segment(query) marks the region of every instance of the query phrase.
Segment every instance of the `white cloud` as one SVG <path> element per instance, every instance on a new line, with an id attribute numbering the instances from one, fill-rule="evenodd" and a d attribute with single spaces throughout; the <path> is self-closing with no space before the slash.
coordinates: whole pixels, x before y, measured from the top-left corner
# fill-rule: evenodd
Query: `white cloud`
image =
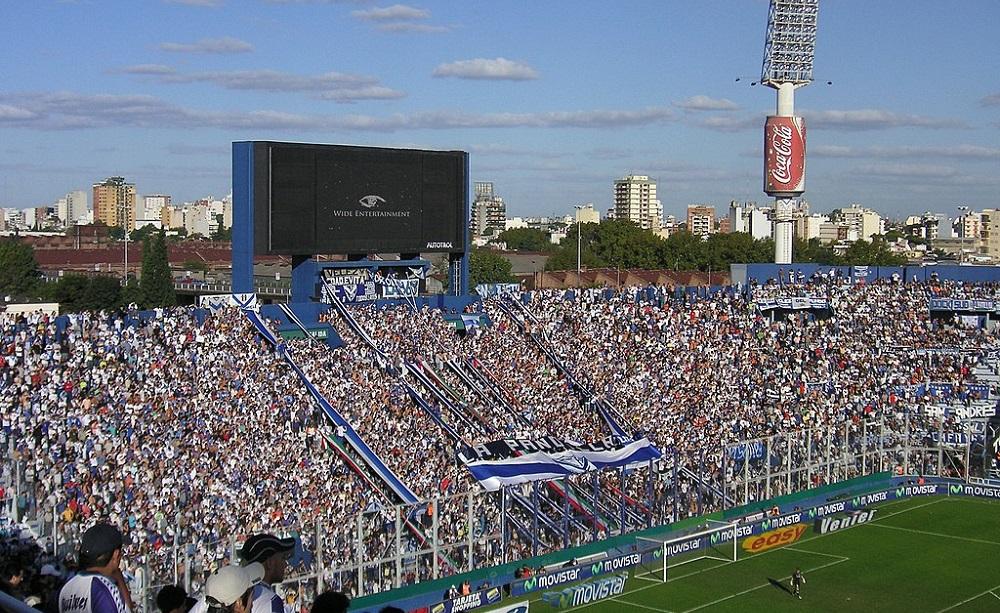
<path id="1" fill-rule="evenodd" d="M 737 132 L 752 129 L 762 129 L 764 124 L 764 118 L 761 116 L 736 116 L 728 115 L 726 116 L 715 116 L 707 117 L 698 121 L 696 125 L 700 126 L 707 129 L 722 132 Z"/>
<path id="2" fill-rule="evenodd" d="M 487 59 L 480 58 L 468 60 L 463 60 L 439 65 L 433 72 L 433 77 L 452 77 L 466 79 L 497 80 L 536 80 L 539 76 L 536 70 L 526 64 L 501 58 Z"/>
<path id="3" fill-rule="evenodd" d="M 852 171 L 856 174 L 877 177 L 898 178 L 945 179 L 959 176 L 959 171 L 953 167 L 941 165 L 917 164 L 902 164 L 884 163 L 859 166 Z"/>
<path id="4" fill-rule="evenodd" d="M 283 91 L 323 91 L 336 88 L 365 86 L 375 84 L 379 81 L 372 77 L 335 72 L 330 72 L 317 75 L 303 75 L 271 70 L 251 70 L 247 71 L 219 71 L 178 74 L 164 77 L 164 82 L 175 83 L 183 83 L 204 82 L 211 83 L 230 90 L 249 90 L 278 92 Z"/>
<path id="5" fill-rule="evenodd" d="M 980 103 L 984 106 L 1000 106 L 1000 92 L 988 95 L 981 99 Z"/>
<path id="6" fill-rule="evenodd" d="M 819 145 L 809 148 L 809 155 L 816 157 L 839 158 L 944 158 L 977 159 L 987 160 L 1000 159 L 1000 148 L 966 144 L 949 146 L 906 146 L 884 147 L 879 146 L 865 147 L 855 147 L 835 145 Z"/>
<path id="7" fill-rule="evenodd" d="M 802 111 L 807 129 L 818 128 L 826 130 L 855 131 L 878 130 L 897 128 L 946 129 L 959 129 L 968 127 L 964 121 L 952 118 L 937 118 L 911 114 L 902 114 L 884 110 L 872 109 L 850 110 Z M 695 125 L 712 130 L 724 132 L 734 132 L 753 129 L 762 131 L 765 117 L 762 115 L 714 116 L 698 120 Z"/>
<path id="8" fill-rule="evenodd" d="M 369 9 L 352 11 L 352 16 L 363 21 L 410 21 L 424 19 L 430 17 L 430 12 L 426 10 L 400 4 L 396 4 L 388 7 L 376 7 Z"/>
<path id="9" fill-rule="evenodd" d="M 27 109 L 15 106 L 3 104 L 0 104 L 0 121 L 12 121 L 27 120 L 36 118 L 37 114 Z"/>
<path id="10" fill-rule="evenodd" d="M 352 11 L 351 15 L 357 19 L 375 24 L 377 30 L 390 33 L 439 33 L 452 31 L 452 26 L 434 25 L 422 22 L 431 16 L 430 11 L 423 9 L 401 4 L 396 4 L 388 7 L 377 7 Z"/>
<path id="11" fill-rule="evenodd" d="M 935 118 L 910 114 L 901 114 L 883 110 L 873 109 L 863 109 L 859 110 L 837 110 L 804 112 L 808 127 L 815 127 L 848 130 L 865 130 L 884 129 L 902 127 L 913 127 L 931 129 L 960 128 L 967 127 L 963 121 L 949 118 Z"/>
<path id="12" fill-rule="evenodd" d="M 331 100 L 342 103 L 348 103 L 363 100 L 382 100 L 397 99 L 405 97 L 406 93 L 379 85 L 369 85 L 361 87 L 348 87 L 324 91 L 317 95 L 319 98 L 325 100 Z"/>
<path id="13" fill-rule="evenodd" d="M 413 129 L 496 128 L 538 127 L 543 128 L 599 128 L 645 126 L 661 124 L 675 120 L 674 110 L 657 106 L 635 110 L 556 111 L 533 113 L 494 113 L 480 114 L 443 111 L 391 115 L 382 117 L 367 115 L 309 115 L 267 110 L 251 111 L 208 111 L 181 107 L 147 95 L 80 94 L 72 92 L 0 94 L 0 102 L 4 107 L 31 108 L 36 115 L 25 118 L 0 116 L 0 124 L 49 130 L 94 128 L 112 126 L 134 126 L 164 128 L 191 128 L 268 129 L 309 132 L 320 131 L 361 131 L 388 132 Z"/>
<path id="14" fill-rule="evenodd" d="M 158 45 L 161 50 L 170 52 L 204 54 L 232 54 L 249 52 L 253 50 L 253 46 L 248 42 L 232 37 L 222 37 L 220 38 L 205 38 L 193 43 L 185 43 L 165 42 Z"/>
<path id="15" fill-rule="evenodd" d="M 176 73 L 175 69 L 169 66 L 158 64 L 140 64 L 136 65 L 127 66 L 111 71 L 125 74 L 140 75 L 159 76 L 172 74 Z"/>
<path id="16" fill-rule="evenodd" d="M 511 147 L 509 146 L 492 143 L 490 144 L 477 144 L 467 145 L 463 147 L 471 153 L 482 156 L 490 156 L 535 157 L 545 159 L 552 159 L 566 157 L 567 154 L 563 153 Z"/>
<path id="17" fill-rule="evenodd" d="M 177 73 L 167 67 L 155 65 L 123 68 L 123 72 L 157 77 L 160 82 L 171 84 L 198 83 L 208 83 L 231 90 L 278 92 L 309 92 L 321 99 L 345 103 L 363 100 L 373 100 L 396 99 L 405 97 L 405 93 L 382 85 L 374 77 L 336 72 L 329 72 L 317 75 L 302 75 L 272 70 L 220 71 L 189 73 Z"/>
<path id="18" fill-rule="evenodd" d="M 449 32 L 453 29 L 449 26 L 407 22 L 392 22 L 388 23 L 379 23 L 376 27 L 379 31 L 394 33 L 438 33 Z"/>
<path id="19" fill-rule="evenodd" d="M 719 99 L 714 99 L 705 95 L 696 95 L 675 103 L 674 105 L 685 110 L 702 111 L 729 111 L 738 110 L 739 106 L 734 102 L 725 98 Z"/>

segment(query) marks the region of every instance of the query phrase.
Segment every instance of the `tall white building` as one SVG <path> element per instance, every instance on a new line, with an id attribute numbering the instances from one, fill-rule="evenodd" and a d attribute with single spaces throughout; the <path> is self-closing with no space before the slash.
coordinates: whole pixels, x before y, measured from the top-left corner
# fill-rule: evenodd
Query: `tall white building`
<path id="1" fill-rule="evenodd" d="M 472 218 L 470 222 L 470 229 L 473 236 L 478 237 L 488 234 L 496 235 L 503 232 L 506 226 L 506 207 L 503 198 L 495 194 L 492 182 L 474 182 L 474 199 L 472 207 Z"/>
<path id="2" fill-rule="evenodd" d="M 163 208 L 171 205 L 171 196 L 159 194 L 150 195 L 144 196 L 142 200 L 143 206 L 142 210 L 138 211 L 140 219 L 149 220 L 155 219 L 159 220 L 161 216 Z"/>
<path id="3" fill-rule="evenodd" d="M 600 212 L 596 210 L 593 203 L 588 203 L 575 209 L 575 223 L 585 224 L 588 223 L 600 223 Z"/>
<path id="4" fill-rule="evenodd" d="M 630 220 L 635 223 L 641 228 L 659 232 L 662 225 L 662 206 L 657 197 L 657 183 L 644 175 L 629 175 L 614 181 L 614 218 Z"/>
<path id="5" fill-rule="evenodd" d="M 730 203 L 729 215 L 731 232 L 740 232 L 750 234 L 756 239 L 764 239 L 771 238 L 773 231 L 773 222 L 771 218 L 772 207 L 760 207 L 754 202 L 741 203 L 735 200 Z"/>
<path id="6" fill-rule="evenodd" d="M 872 236 L 885 233 L 885 222 L 877 212 L 863 207 L 859 204 L 853 203 L 847 207 L 841 208 L 834 211 L 832 216 L 833 220 L 847 225 L 856 233 L 859 238 L 870 241 Z"/>
<path id="7" fill-rule="evenodd" d="M 209 208 L 203 204 L 197 203 L 186 205 L 183 211 L 184 227 L 187 231 L 188 237 L 197 234 L 205 238 L 209 237 L 211 233 L 209 222 Z"/>
<path id="8" fill-rule="evenodd" d="M 814 238 L 820 238 L 820 227 L 824 224 L 829 222 L 829 217 L 825 215 L 815 213 L 810 215 L 802 215 L 795 218 L 794 232 L 796 237 L 807 242 Z"/>
<path id="9" fill-rule="evenodd" d="M 81 190 L 77 190 L 69 193 L 65 196 L 57 200 L 53 205 L 55 209 L 57 217 L 63 226 L 70 226 L 81 222 L 87 218 L 89 208 L 87 192 Z"/>

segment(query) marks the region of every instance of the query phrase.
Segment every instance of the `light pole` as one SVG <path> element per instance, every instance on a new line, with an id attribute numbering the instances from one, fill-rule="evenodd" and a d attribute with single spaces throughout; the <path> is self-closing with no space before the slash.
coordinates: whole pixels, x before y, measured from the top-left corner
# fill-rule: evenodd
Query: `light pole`
<path id="1" fill-rule="evenodd" d="M 583 205 L 574 205 L 574 209 L 576 210 L 576 223 L 578 231 L 577 252 L 577 274 L 578 272 L 577 281 L 578 285 L 582 285 L 580 280 L 581 272 L 581 223 L 579 211 L 583 209 Z"/>
<path id="2" fill-rule="evenodd" d="M 767 117 L 765 125 L 764 170 L 764 192 L 775 198 L 774 216 L 775 264 L 792 264 L 792 247 L 793 199 L 805 192 L 805 125 L 803 119 L 794 113 L 794 90 L 809 84 L 813 79 L 813 64 L 816 39 L 819 0 L 771 0 L 770 5 L 763 66 L 760 84 L 777 90 L 776 113 Z"/>
<path id="3" fill-rule="evenodd" d="M 124 241 L 124 254 L 123 287 L 128 285 L 128 246 L 129 232 L 126 211 L 127 203 L 122 203 L 120 211 L 121 210 L 120 220 L 122 224 Z"/>
<path id="4" fill-rule="evenodd" d="M 966 234 L 966 216 L 968 215 L 969 207 L 967 206 L 958 206 L 957 209 L 960 213 L 958 218 L 960 235 L 960 242 L 959 265 L 963 264 L 964 258 L 964 246 Z"/>

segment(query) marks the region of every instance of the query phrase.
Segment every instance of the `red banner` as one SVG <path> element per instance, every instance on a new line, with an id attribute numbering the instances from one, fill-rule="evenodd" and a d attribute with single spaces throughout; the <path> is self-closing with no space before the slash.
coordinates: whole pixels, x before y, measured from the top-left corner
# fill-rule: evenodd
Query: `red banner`
<path id="1" fill-rule="evenodd" d="M 765 162 L 764 192 L 772 196 L 796 196 L 805 192 L 805 127 L 802 117 L 790 117 L 768 116 L 766 121 L 764 142 Z"/>

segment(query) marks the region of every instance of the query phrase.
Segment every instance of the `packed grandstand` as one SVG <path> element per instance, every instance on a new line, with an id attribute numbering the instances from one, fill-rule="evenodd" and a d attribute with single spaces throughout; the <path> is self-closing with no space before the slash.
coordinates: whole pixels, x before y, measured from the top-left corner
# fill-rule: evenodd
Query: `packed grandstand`
<path id="1" fill-rule="evenodd" d="M 1000 286 L 954 282 L 904 283 L 894 279 L 856 285 L 850 277 L 818 276 L 722 290 L 693 296 L 661 287 L 551 291 L 485 299 L 471 307 L 484 324 L 457 327 L 435 309 L 406 306 L 333 308 L 326 316 L 344 343 L 337 349 L 311 339 L 282 340 L 266 333 L 283 322 L 254 320 L 238 307 L 206 312 L 176 307 L 151 313 L 77 313 L 61 319 L 31 314 L 4 319 L 0 380 L 3 385 L 0 496 L 4 503 L 4 577 L 22 567 L 26 589 L 45 590 L 72 569 L 72 550 L 82 531 L 100 521 L 124 531 L 124 569 L 148 589 L 179 582 L 197 593 L 209 573 L 230 562 L 247 535 L 264 532 L 298 537 L 292 575 L 319 577 L 319 584 L 357 596 L 535 555 L 875 471 L 929 460 L 926 454 L 907 457 L 886 440 L 919 427 L 940 433 L 957 426 L 955 418 L 926 410 L 943 402 L 970 407 L 995 392 L 995 331 L 956 317 L 932 319 L 927 305 L 931 297 L 999 299 Z M 485 491 L 462 464 L 461 449 L 500 439 L 553 437 L 592 441 L 620 433 L 648 437 L 663 454 L 662 459 L 628 471 L 590 472 L 554 482 Z M 866 449 L 863 460 L 761 480 L 758 476 L 832 446 Z M 759 309 L 760 299 L 822 298 L 824 309 L 773 313 Z M 356 434 L 414 499 L 402 496 L 349 440 Z M 746 441 L 767 441 L 767 456 L 753 463 Z M 332 422 L 318 395 L 349 425 Z"/>

